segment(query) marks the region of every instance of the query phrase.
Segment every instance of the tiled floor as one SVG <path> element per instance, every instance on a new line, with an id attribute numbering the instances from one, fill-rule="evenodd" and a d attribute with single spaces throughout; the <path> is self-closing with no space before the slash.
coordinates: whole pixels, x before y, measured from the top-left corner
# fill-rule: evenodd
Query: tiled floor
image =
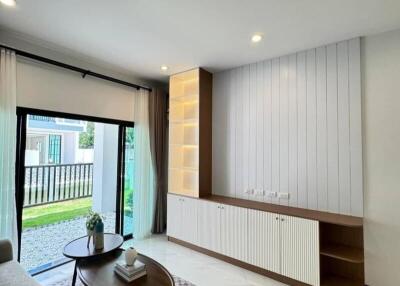
<path id="1" fill-rule="evenodd" d="M 191 282 L 198 286 L 266 286 L 283 286 L 283 284 L 246 270 L 191 250 L 168 241 L 164 235 L 158 235 L 146 240 L 140 241 L 128 241 L 123 245 L 126 247 L 133 245 L 142 253 L 151 257 L 159 262 L 167 268 L 171 273 Z M 73 264 L 69 263 L 58 268 L 39 275 L 35 277 L 43 286 L 54 285 L 54 282 L 73 274 Z"/>

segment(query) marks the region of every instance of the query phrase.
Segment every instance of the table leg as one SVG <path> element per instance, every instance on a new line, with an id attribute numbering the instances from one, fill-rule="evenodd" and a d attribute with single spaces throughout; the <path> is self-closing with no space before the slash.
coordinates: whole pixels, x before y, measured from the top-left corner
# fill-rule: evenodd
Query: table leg
<path id="1" fill-rule="evenodd" d="M 77 268 L 78 260 L 75 260 L 74 273 L 73 272 L 72 286 L 75 286 L 76 282 L 77 274 Z"/>

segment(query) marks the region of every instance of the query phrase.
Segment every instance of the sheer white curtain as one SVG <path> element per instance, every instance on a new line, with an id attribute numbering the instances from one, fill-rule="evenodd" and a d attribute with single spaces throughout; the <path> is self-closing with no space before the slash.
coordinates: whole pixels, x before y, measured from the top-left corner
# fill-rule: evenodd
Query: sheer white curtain
<path id="1" fill-rule="evenodd" d="M 133 218 L 134 223 L 133 228 L 133 235 L 135 239 L 142 239 L 147 237 L 151 234 L 151 230 L 154 216 L 154 202 L 155 198 L 154 181 L 150 149 L 149 116 L 148 108 L 149 104 L 149 91 L 141 89 L 135 93 L 134 100 L 134 120 L 135 124 L 134 145 L 134 187 L 133 210 Z"/>
<path id="2" fill-rule="evenodd" d="M 15 162 L 16 154 L 15 152 L 16 144 L 16 58 L 15 53 L 1 48 L 0 63 L 0 238 L 6 238 L 11 240 L 13 244 L 14 254 L 17 252 L 17 228 L 16 219 L 15 196 Z"/>

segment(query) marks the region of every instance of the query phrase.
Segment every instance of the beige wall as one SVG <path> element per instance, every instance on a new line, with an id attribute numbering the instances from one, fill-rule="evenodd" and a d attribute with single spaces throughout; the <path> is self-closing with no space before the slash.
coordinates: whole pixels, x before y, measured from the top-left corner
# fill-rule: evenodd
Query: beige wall
<path id="1" fill-rule="evenodd" d="M 38 63 L 38 64 L 32 62 L 19 59 L 17 66 L 17 106 L 71 113 L 116 119 L 133 121 L 133 95 L 134 89 L 95 78 L 89 76 L 84 79 L 78 73 Z"/>
<path id="2" fill-rule="evenodd" d="M 18 57 L 17 70 L 17 102 L 19 106 L 65 112 L 124 120 L 133 120 L 133 95 L 134 89 L 88 76 L 84 80 L 78 73 Z M 142 85 L 165 89 L 167 85 L 163 83 L 142 79 L 133 72 L 119 69 L 109 63 L 92 59 L 78 53 L 50 43 L 31 38 L 26 35 L 4 30 L 0 27 L 0 43 L 12 47 L 35 54 L 113 77 L 126 81 Z"/>
<path id="3" fill-rule="evenodd" d="M 366 284 L 376 286 L 395 286 L 400 285 L 400 150 L 400 30 L 368 37 L 362 39 L 362 77 L 363 99 L 363 122 L 364 180 L 365 184 L 364 193 L 365 236 Z"/>

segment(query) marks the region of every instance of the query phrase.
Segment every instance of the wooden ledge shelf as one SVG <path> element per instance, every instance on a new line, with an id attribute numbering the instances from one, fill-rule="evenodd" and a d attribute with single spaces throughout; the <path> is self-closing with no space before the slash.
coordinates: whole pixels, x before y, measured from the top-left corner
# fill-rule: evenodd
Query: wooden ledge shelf
<path id="1" fill-rule="evenodd" d="M 319 211 L 307 209 L 285 206 L 254 201 L 249 200 L 226 197 L 217 195 L 211 195 L 200 198 L 202 199 L 224 204 L 240 207 L 259 210 L 269 212 L 286 215 L 319 221 L 320 222 L 350 227 L 363 227 L 363 218 L 359 217 L 338 214 Z"/>
<path id="2" fill-rule="evenodd" d="M 326 256 L 337 259 L 345 261 L 352 263 L 363 263 L 364 259 L 363 250 L 355 247 L 348 246 L 336 244 L 329 244 L 331 245 L 327 245 L 321 246 L 320 254 Z"/>
<path id="3" fill-rule="evenodd" d="M 363 282 L 359 281 L 351 280 L 352 279 L 336 276 L 329 276 L 327 277 L 323 277 L 322 281 L 321 282 L 321 286 L 364 286 Z"/>

